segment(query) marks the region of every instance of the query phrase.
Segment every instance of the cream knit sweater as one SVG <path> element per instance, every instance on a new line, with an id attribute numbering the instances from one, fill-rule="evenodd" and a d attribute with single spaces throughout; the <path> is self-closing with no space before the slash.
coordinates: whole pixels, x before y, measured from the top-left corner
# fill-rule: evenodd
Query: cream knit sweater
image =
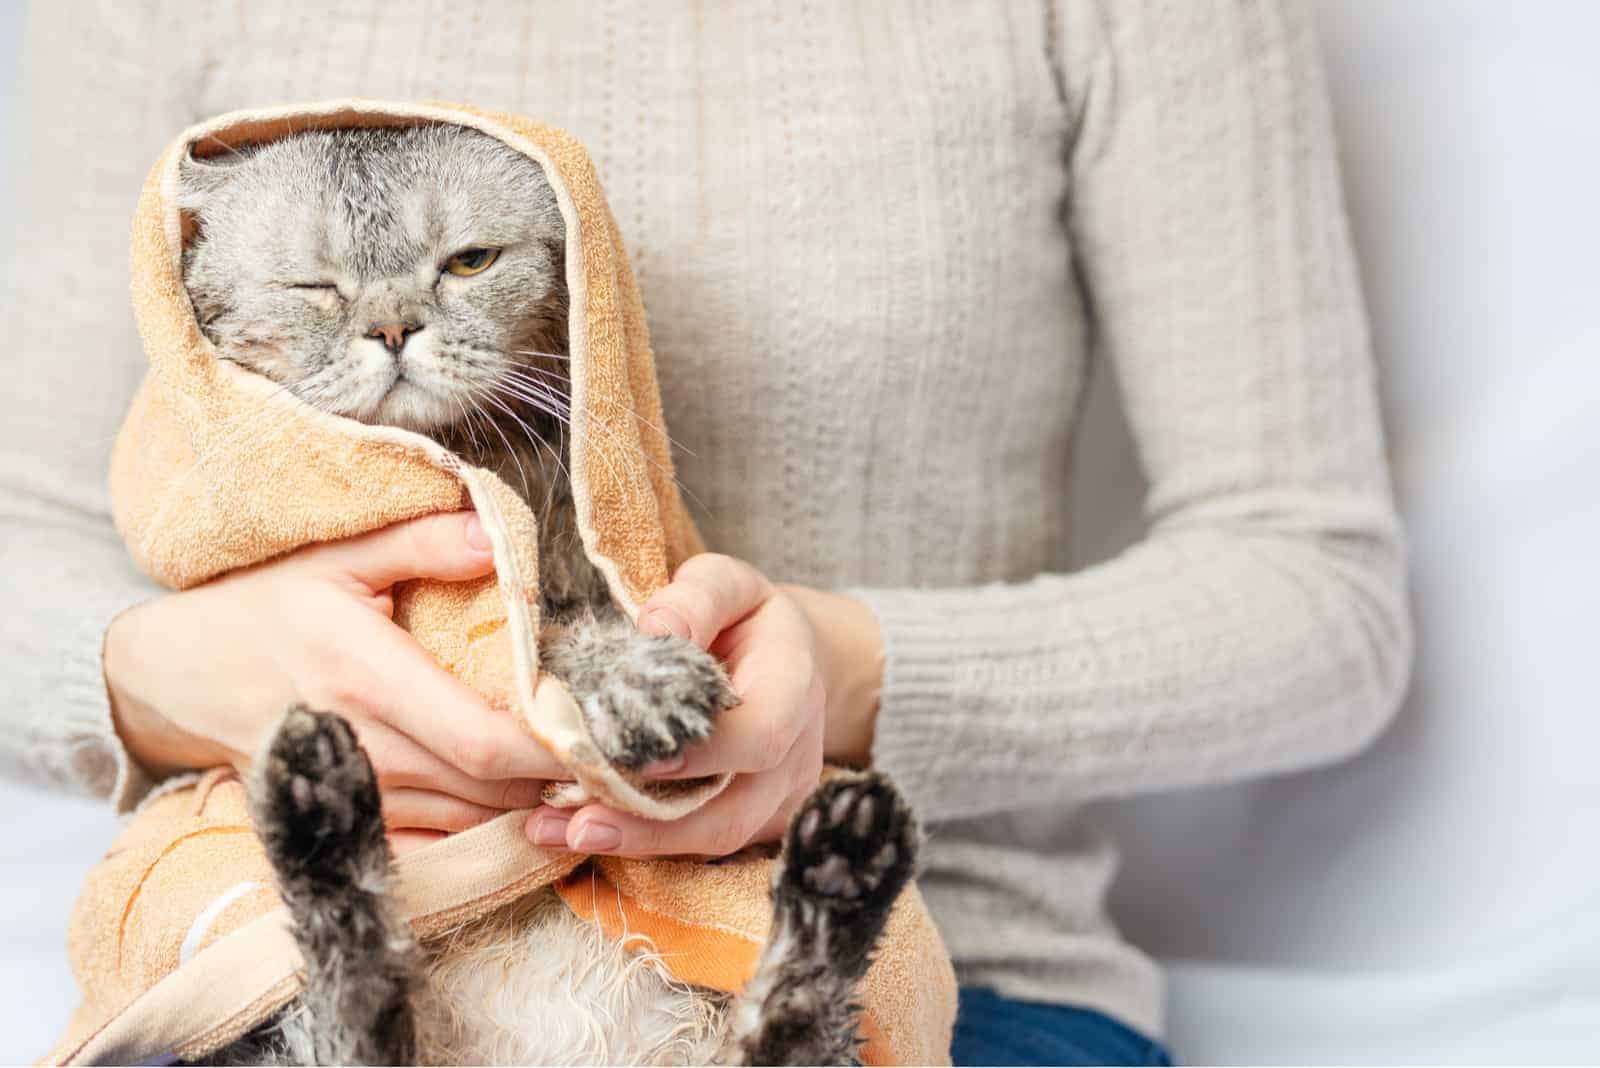
<path id="1" fill-rule="evenodd" d="M 278 0 L 273 3 L 36 4 L 28 29 L 4 372 L 8 402 L 0 428 L 0 583 L 7 592 L 0 756 L 14 771 L 132 803 L 149 784 L 112 735 L 97 654 L 106 620 L 154 591 L 133 572 L 106 515 L 107 450 L 143 365 L 127 302 L 126 236 L 139 181 L 160 147 L 183 125 L 223 109 L 341 95 L 458 99 L 546 118 L 571 129 L 590 146 L 633 254 L 652 319 L 668 417 L 709 544 L 753 561 L 775 579 L 858 591 L 882 620 L 888 661 L 875 753 L 934 827 L 924 888 L 964 979 L 1016 996 L 1089 1005 L 1159 1033 L 1161 990 L 1154 964 L 1119 938 L 1102 909 L 1116 854 L 1076 810 L 1085 800 L 1295 769 L 1355 752 L 1385 724 L 1406 682 L 1409 648 L 1400 536 L 1389 496 L 1373 379 L 1315 48 L 1299 11 L 1219 0 L 967 4 L 814 0 L 780 5 L 448 2 Z M 1114 367 L 1150 486 L 1145 540 L 1110 563 L 1065 574 L 1068 458 L 1092 352 Z"/>

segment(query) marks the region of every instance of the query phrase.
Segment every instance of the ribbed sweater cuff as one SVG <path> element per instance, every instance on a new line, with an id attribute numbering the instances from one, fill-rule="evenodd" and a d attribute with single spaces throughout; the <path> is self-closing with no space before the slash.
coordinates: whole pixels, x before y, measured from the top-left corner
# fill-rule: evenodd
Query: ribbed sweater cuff
<path id="1" fill-rule="evenodd" d="M 103 655 L 105 627 L 101 628 L 98 638 L 72 643 L 62 654 L 66 661 L 63 682 L 64 707 L 61 712 L 72 723 L 68 730 L 78 760 L 91 766 L 80 766 L 79 772 L 84 782 L 98 792 L 104 791 L 118 814 L 131 812 L 152 788 L 154 780 L 128 752 L 116 730 L 104 674 Z"/>

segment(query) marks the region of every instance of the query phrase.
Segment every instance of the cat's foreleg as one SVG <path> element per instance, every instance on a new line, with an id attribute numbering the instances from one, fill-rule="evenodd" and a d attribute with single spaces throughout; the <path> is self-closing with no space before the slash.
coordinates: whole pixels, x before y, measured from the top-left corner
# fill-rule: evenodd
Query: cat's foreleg
<path id="1" fill-rule="evenodd" d="M 731 684 L 716 658 L 692 642 L 681 638 L 644 636 L 620 612 L 604 611 L 599 614 L 584 610 L 547 625 L 541 635 L 541 664 L 568 686 L 599 749 L 615 764 L 632 770 L 676 754 L 683 746 L 708 738 L 718 714 L 738 703 Z"/>
<path id="2" fill-rule="evenodd" d="M 407 926 L 392 913 L 387 896 L 391 859 L 385 836 L 377 780 L 349 725 L 340 717 L 295 706 L 280 723 L 254 775 L 250 790 L 252 813 L 292 918 L 294 934 L 304 959 L 307 981 L 300 1008 L 281 1025 L 308 1029 L 316 1063 L 363 1065 L 410 1064 L 417 1058 L 410 994 L 417 971 L 417 952 Z"/>
<path id="3" fill-rule="evenodd" d="M 914 870 L 921 837 L 909 808 L 886 776 L 876 772 L 830 778 L 809 796 L 790 823 L 773 882 L 773 927 L 755 973 L 731 1016 L 732 1024 L 723 1053 L 724 1062 L 758 1065 L 858 1064 L 858 1030 L 861 1008 L 855 996 L 892 907 Z"/>

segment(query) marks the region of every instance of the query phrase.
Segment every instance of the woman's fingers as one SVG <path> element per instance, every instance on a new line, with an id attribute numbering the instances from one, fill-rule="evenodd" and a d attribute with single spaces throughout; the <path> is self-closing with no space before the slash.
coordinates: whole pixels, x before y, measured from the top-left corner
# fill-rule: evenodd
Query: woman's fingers
<path id="1" fill-rule="evenodd" d="M 807 620 L 786 596 L 767 599 L 756 612 L 720 635 L 712 649 L 727 660 L 740 704 L 722 713 L 709 740 L 684 750 L 684 763 L 658 778 L 689 778 L 726 772 L 744 773 L 768 771 L 781 764 L 806 726 L 823 715 L 826 694 L 814 666 L 813 639 Z"/>
<path id="2" fill-rule="evenodd" d="M 377 619 L 375 629 L 347 635 L 337 647 L 323 650 L 324 676 L 312 697 L 319 703 L 347 714 L 360 713 L 397 730 L 468 779 L 487 781 L 565 778 L 567 773 L 510 715 L 492 710 L 481 697 L 438 664 L 406 632 Z M 387 591 L 395 582 L 420 578 L 462 581 L 494 570 L 488 539 L 475 512 L 460 512 L 422 517 L 366 534 L 302 551 L 300 560 L 324 576 L 356 584 L 381 608 L 393 607 Z M 483 797 L 483 793 L 450 788 L 459 796 Z M 418 769 L 419 777 L 438 769 Z M 419 780 L 418 785 L 443 785 Z"/>
<path id="3" fill-rule="evenodd" d="M 368 719 L 356 719 L 351 722 L 373 766 L 381 789 L 410 788 L 440 792 L 480 806 L 498 810 L 528 809 L 538 805 L 546 783 L 545 779 L 516 779 L 484 780 L 474 779 L 444 761 L 405 735 L 384 723 Z"/>
<path id="4" fill-rule="evenodd" d="M 365 705 L 372 716 L 394 727 L 470 778 L 481 780 L 569 778 L 569 773 L 509 713 L 493 710 L 479 695 L 440 666 L 403 631 L 392 629 L 373 663 L 383 664 L 382 678 L 366 689 Z"/>
<path id="5" fill-rule="evenodd" d="M 670 584 L 653 595 L 641 608 L 638 625 L 642 633 L 658 636 L 672 635 L 692 640 L 707 649 L 720 633 L 754 611 L 771 595 L 773 589 L 766 577 L 747 563 L 721 554 L 700 553 L 679 566 Z"/>
<path id="6" fill-rule="evenodd" d="M 742 703 L 721 715 L 710 740 L 686 750 L 683 764 L 668 774 L 676 777 L 736 772 L 728 789 L 703 807 L 673 822 L 654 822 L 595 803 L 574 811 L 543 807 L 532 812 L 523 830 L 536 844 L 585 852 L 639 856 L 682 855 L 724 856 L 756 840 L 770 840 L 780 835 L 791 813 L 815 783 L 821 767 L 827 693 L 816 667 L 816 635 L 801 608 L 746 562 L 714 554 L 700 554 L 682 564 L 670 583 L 642 606 L 637 626 L 644 634 L 673 635 L 694 641 L 724 662 Z"/>
<path id="7" fill-rule="evenodd" d="M 445 837 L 445 832 L 405 829 L 387 832 L 387 836 L 392 851 L 397 857 L 412 851 L 440 840 Z"/>
<path id="8" fill-rule="evenodd" d="M 401 787 L 383 790 L 381 794 L 384 823 L 388 830 L 427 830 L 451 833 L 466 830 L 501 815 L 500 810 L 479 805 L 436 791 Z"/>
<path id="9" fill-rule="evenodd" d="M 730 772 L 740 774 L 770 771 L 784 761 L 804 729 L 814 720 L 820 719 L 825 705 L 825 692 L 819 678 L 791 664 L 779 662 L 765 672 L 751 671 L 749 681 L 742 684 L 736 672 L 735 687 L 741 694 L 741 703 L 721 714 L 709 740 L 683 750 L 683 764 L 653 778 L 683 779 Z"/>
<path id="10" fill-rule="evenodd" d="M 637 856 L 692 855 L 718 857 L 733 853 L 753 841 L 776 839 L 792 813 L 816 781 L 821 765 L 821 723 L 819 719 L 804 732 L 780 767 L 761 774 L 737 776 L 724 792 L 701 808 L 677 820 L 668 822 L 651 821 L 593 803 L 574 812 L 544 807 L 533 812 L 524 829 L 536 844 L 568 848 L 580 852 Z"/>
<path id="11" fill-rule="evenodd" d="M 641 856 L 684 855 L 724 856 L 745 846 L 768 821 L 784 799 L 784 784 L 769 776 L 740 776 L 723 793 L 698 810 L 671 822 L 654 821 L 592 803 L 576 811 L 540 808 L 531 815 L 525 829 L 534 844 L 583 852 Z"/>
<path id="12" fill-rule="evenodd" d="M 491 573 L 494 567 L 489 540 L 477 515 L 471 511 L 431 515 L 399 523 L 369 533 L 319 546 L 303 552 L 303 562 L 308 566 L 335 571 L 355 580 L 375 594 L 403 580 L 426 578 L 457 582 Z"/>

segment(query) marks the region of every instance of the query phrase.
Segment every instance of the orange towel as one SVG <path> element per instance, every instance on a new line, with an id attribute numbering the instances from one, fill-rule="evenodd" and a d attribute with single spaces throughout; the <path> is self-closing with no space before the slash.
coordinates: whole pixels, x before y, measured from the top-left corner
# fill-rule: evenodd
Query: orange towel
<path id="1" fill-rule="evenodd" d="M 506 714 L 516 715 L 573 773 L 584 794 L 650 817 L 670 818 L 693 810 L 727 785 L 724 776 L 676 784 L 641 781 L 602 760 L 566 687 L 538 670 L 536 517 L 509 486 L 417 434 L 340 419 L 312 410 L 259 377 L 217 360 L 197 324 L 182 284 L 180 254 L 188 223 L 175 204 L 178 159 L 314 128 L 447 122 L 474 127 L 527 154 L 546 170 L 566 221 L 573 404 L 572 476 L 582 542 L 629 616 L 701 543 L 674 484 L 644 311 L 622 242 L 587 155 L 574 138 L 549 126 L 467 107 L 346 101 L 224 115 L 185 131 L 157 162 L 142 192 L 133 231 L 133 299 L 150 366 L 112 455 L 111 487 L 115 521 L 140 565 L 167 585 L 183 588 L 313 542 L 348 536 L 430 512 L 476 507 L 493 542 L 496 576 L 468 583 L 413 582 L 396 591 L 396 619 L 450 670 Z M 218 770 L 145 806 L 88 880 L 73 917 L 68 950 L 85 999 L 51 1061 L 131 1061 L 167 1052 L 201 1057 L 261 1022 L 299 990 L 298 955 L 233 775 Z M 732 991 L 744 981 L 767 927 L 770 859 L 752 854 L 723 865 L 596 859 L 592 879 L 559 883 L 570 907 L 604 925 L 648 921 L 659 950 L 685 980 Z M 400 858 L 396 892 L 402 910 L 423 939 L 572 873 L 586 858 L 534 848 L 521 834 L 519 814 L 509 814 Z M 949 960 L 914 888 L 891 916 L 882 951 L 862 986 L 869 1056 L 877 1063 L 947 1063 L 956 992 Z M 293 449 L 262 447 L 269 432 Z"/>

